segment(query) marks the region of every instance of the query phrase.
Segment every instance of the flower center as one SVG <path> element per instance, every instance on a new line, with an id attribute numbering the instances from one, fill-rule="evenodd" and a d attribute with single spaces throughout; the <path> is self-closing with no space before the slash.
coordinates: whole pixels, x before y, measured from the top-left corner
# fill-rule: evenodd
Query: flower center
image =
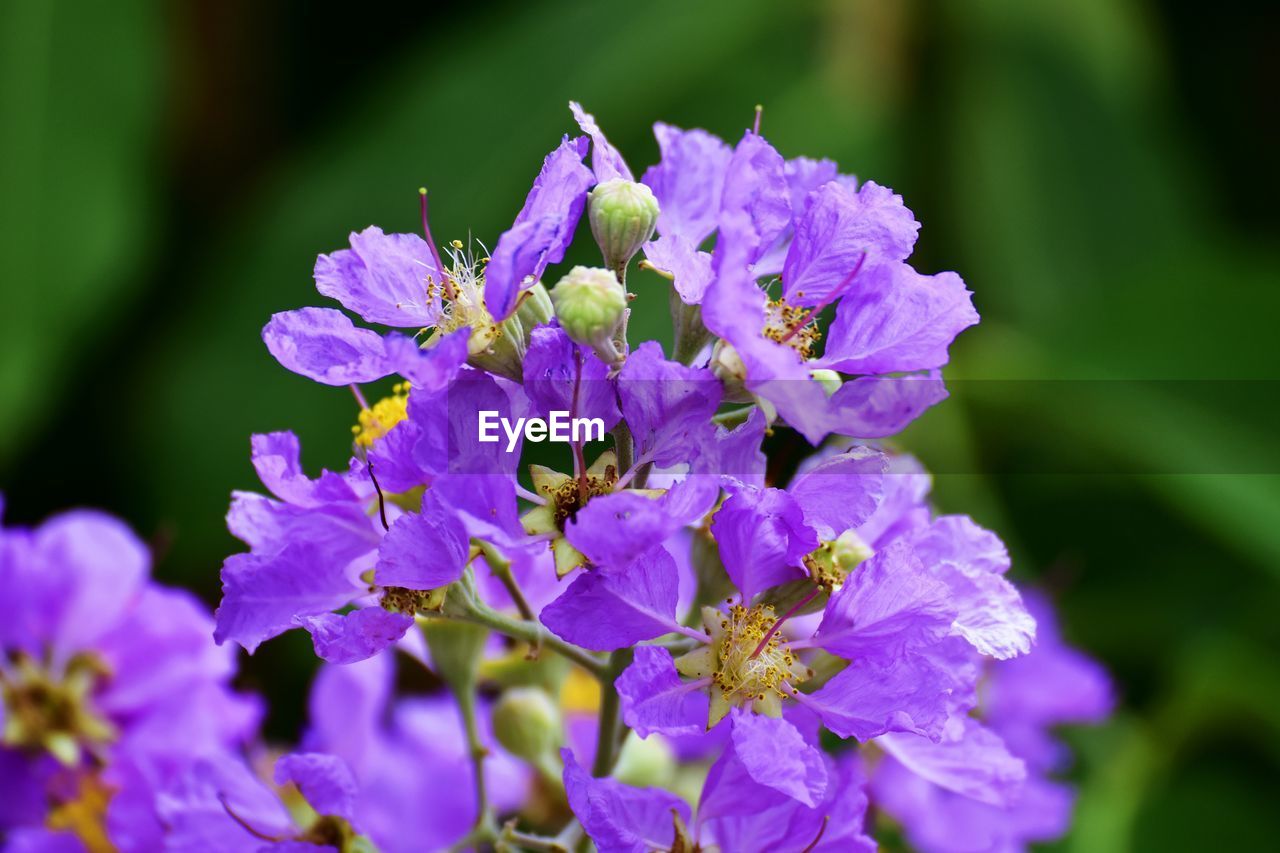
<path id="1" fill-rule="evenodd" d="M 352 427 L 355 442 L 357 446 L 367 449 L 372 447 L 374 442 L 386 435 L 392 428 L 407 418 L 407 400 L 410 389 L 408 381 L 393 385 L 392 395 L 379 400 L 370 407 L 362 409 L 358 415 L 358 423 Z"/>
<path id="2" fill-rule="evenodd" d="M 742 705 L 757 700 L 766 700 L 769 694 L 786 695 L 780 688 L 783 683 L 792 680 L 804 681 L 807 675 L 803 669 L 797 671 L 798 661 L 788 645 L 775 632 L 761 648 L 761 643 L 773 628 L 777 620 L 772 607 L 767 605 L 748 608 L 735 603 L 721 621 L 723 633 L 717 644 L 719 664 L 711 676 L 714 684 L 721 688 L 731 703 Z"/>
<path id="3" fill-rule="evenodd" d="M 68 664 L 61 678 L 55 676 L 26 654 L 20 653 L 12 658 L 10 667 L 0 668 L 0 693 L 5 711 L 3 735 L 0 742 L 9 747 L 33 751 L 47 751 L 68 767 L 79 764 L 83 749 L 100 746 L 113 740 L 117 734 L 113 725 L 92 709 L 90 699 L 94 686 L 109 673 L 102 661 L 91 655 L 77 655 Z"/>
<path id="4" fill-rule="evenodd" d="M 784 296 L 777 300 L 767 302 L 765 324 L 763 330 L 764 336 L 774 341 L 791 347 L 806 359 L 813 358 L 815 345 L 821 340 L 821 330 L 810 322 L 815 316 L 814 310 L 788 304 Z"/>

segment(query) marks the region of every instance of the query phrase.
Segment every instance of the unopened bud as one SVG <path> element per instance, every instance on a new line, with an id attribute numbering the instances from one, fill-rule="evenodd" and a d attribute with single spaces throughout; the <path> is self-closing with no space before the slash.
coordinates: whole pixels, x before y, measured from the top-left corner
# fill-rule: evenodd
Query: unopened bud
<path id="1" fill-rule="evenodd" d="M 489 632 L 487 628 L 465 622 L 448 619 L 429 619 L 422 623 L 422 630 L 427 642 L 433 668 L 437 674 L 455 690 L 464 689 L 475 683 L 484 648 Z"/>
<path id="2" fill-rule="evenodd" d="M 558 282 L 550 295 L 560 324 L 570 339 L 581 345 L 591 347 L 607 364 L 615 365 L 624 359 L 613 339 L 624 317 L 627 306 L 625 292 L 614 273 L 604 269 L 576 266 Z"/>
<path id="3" fill-rule="evenodd" d="M 541 688 L 521 687 L 506 690 L 493 708 L 492 717 L 494 735 L 500 744 L 512 754 L 531 762 L 538 762 L 555 753 L 562 741 L 562 726 L 559 712 L 551 698 Z"/>
<path id="4" fill-rule="evenodd" d="M 533 329 L 550 321 L 554 313 L 554 309 L 547 288 L 539 281 L 528 288 L 521 297 L 516 315 L 523 327 L 526 343 Z"/>
<path id="5" fill-rule="evenodd" d="M 659 205 L 651 190 L 644 184 L 616 178 L 599 183 L 589 194 L 588 216 L 592 232 L 609 268 L 616 271 L 624 269 L 631 259 L 652 236 L 659 216 Z"/>

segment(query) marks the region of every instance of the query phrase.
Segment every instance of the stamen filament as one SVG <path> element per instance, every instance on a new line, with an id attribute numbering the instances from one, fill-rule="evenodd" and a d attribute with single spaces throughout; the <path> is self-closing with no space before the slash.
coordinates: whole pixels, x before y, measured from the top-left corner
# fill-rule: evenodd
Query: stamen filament
<path id="1" fill-rule="evenodd" d="M 455 300 L 456 296 L 452 285 L 452 281 L 443 264 L 435 241 L 431 233 L 428 220 L 428 211 L 427 188 L 419 188 L 421 217 L 425 240 L 428 244 L 446 295 L 451 300 Z"/>
<path id="2" fill-rule="evenodd" d="M 815 598 L 821 592 L 821 587 L 816 586 L 805 598 L 798 602 L 780 618 L 776 621 L 766 633 L 749 657 L 754 658 L 758 656 L 777 633 L 784 623 Z"/>

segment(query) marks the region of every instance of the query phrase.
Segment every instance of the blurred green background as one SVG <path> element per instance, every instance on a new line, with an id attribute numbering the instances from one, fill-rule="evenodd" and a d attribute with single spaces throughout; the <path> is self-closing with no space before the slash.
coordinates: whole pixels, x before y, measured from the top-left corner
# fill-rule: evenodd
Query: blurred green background
<path id="1" fill-rule="evenodd" d="M 494 239 L 515 213 L 541 158 L 571 126 L 565 102 L 580 98 L 636 167 L 657 155 L 648 127 L 655 118 L 736 137 L 762 102 L 765 132 L 785 155 L 823 155 L 901 192 L 924 226 L 915 261 L 924 272 L 955 268 L 968 281 L 985 320 L 954 347 L 952 401 L 930 413 L 901 440 L 935 469 L 942 509 L 969 512 L 1010 541 L 1017 575 L 1056 592 L 1070 638 L 1107 662 L 1124 698 L 1113 725 L 1072 733 L 1083 789 L 1070 850 L 1258 849 L 1280 837 L 1280 470 L 1277 462 L 1280 176 L 1275 116 L 1280 14 L 1275 4 L 985 0 L 961 2 L 497 2 L 472 4 L 121 0 L 110 4 L 48 0 L 0 6 L 0 474 L 10 522 L 31 522 L 67 504 L 99 505 L 128 519 L 157 547 L 159 576 L 216 600 L 219 561 L 237 547 L 221 525 L 230 489 L 257 487 L 247 456 L 250 432 L 295 428 L 311 467 L 343 465 L 355 412 L 349 395 L 290 375 L 271 360 L 257 335 L 271 312 L 319 302 L 310 278 L 312 260 L 367 224 L 416 231 L 416 187 L 431 187 L 436 236 Z M 312 663 L 305 635 L 270 642 L 247 666 L 246 683 L 273 695 L 272 733 L 287 738 L 297 724 Z M 640 332 L 665 333 L 665 294 L 640 305 Z"/>

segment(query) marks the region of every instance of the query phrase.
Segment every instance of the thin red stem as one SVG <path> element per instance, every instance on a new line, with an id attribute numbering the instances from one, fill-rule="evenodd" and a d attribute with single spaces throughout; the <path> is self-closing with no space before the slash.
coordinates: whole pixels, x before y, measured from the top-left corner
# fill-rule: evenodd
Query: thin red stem
<path id="1" fill-rule="evenodd" d="M 821 592 L 821 587 L 815 586 L 809 594 L 790 609 L 779 619 L 774 624 L 761 640 L 750 656 L 750 658 L 755 658 L 761 653 L 768 643 L 777 633 L 784 623 L 801 609 L 812 601 Z"/>
<path id="2" fill-rule="evenodd" d="M 455 295 L 450 278 L 446 272 L 435 241 L 430 230 L 428 218 L 428 207 L 427 192 L 426 188 L 420 188 L 420 210 L 424 237 L 430 249 L 436 268 L 437 273 L 440 277 L 445 293 L 451 300 L 455 299 Z"/>

